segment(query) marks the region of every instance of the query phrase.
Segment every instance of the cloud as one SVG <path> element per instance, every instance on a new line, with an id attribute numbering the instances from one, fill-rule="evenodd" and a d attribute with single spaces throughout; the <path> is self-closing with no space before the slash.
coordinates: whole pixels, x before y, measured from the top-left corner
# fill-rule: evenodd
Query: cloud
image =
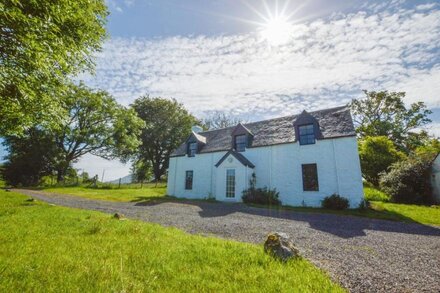
<path id="1" fill-rule="evenodd" d="M 217 110 L 230 111 L 251 120 L 255 120 L 297 113 L 304 109 L 311 110 L 345 104 L 351 100 L 362 96 L 362 89 L 379 90 L 406 91 L 406 103 L 423 100 L 429 107 L 440 107 L 440 11 L 437 4 L 420 5 L 412 9 L 402 8 L 402 1 L 393 1 L 390 5 L 369 7 L 355 13 L 334 15 L 330 18 L 295 25 L 289 42 L 277 47 L 270 47 L 257 32 L 237 35 L 195 36 L 179 36 L 155 39 L 131 38 L 115 38 L 106 43 L 103 51 L 98 57 L 96 76 L 84 78 L 88 84 L 110 91 L 121 103 L 127 105 L 143 94 L 175 98 L 195 115 L 202 116 L 208 111 Z M 433 132 L 438 131 L 438 123 L 432 125 Z"/>
<path id="2" fill-rule="evenodd" d="M 100 182 L 104 173 L 104 182 L 105 182 L 121 178 L 129 174 L 130 172 L 130 164 L 123 164 L 116 160 L 107 160 L 90 154 L 86 154 L 78 162 L 74 164 L 74 168 L 79 169 L 80 173 L 84 170 L 89 173 L 89 176 L 92 177 L 98 175 Z"/>
<path id="3" fill-rule="evenodd" d="M 423 99 L 430 107 L 440 107 L 440 60 L 439 56 L 440 22 L 440 11 L 427 6 L 414 10 L 402 9 L 392 13 L 385 11 L 373 14 L 362 11 L 327 20 L 320 19 L 309 23 L 295 25 L 291 39 L 287 44 L 272 48 L 256 33 L 238 35 L 173 37 L 161 39 L 115 38 L 105 44 L 103 53 L 99 55 L 96 76 L 86 78 L 89 84 L 110 91 L 121 103 L 128 104 L 141 95 L 149 93 L 154 96 L 172 97 L 183 103 L 194 114 L 201 115 L 208 110 L 225 110 L 255 117 L 259 119 L 297 112 L 303 109 L 315 109 L 344 104 L 361 95 L 361 89 L 377 90 L 386 89 L 408 92 L 407 102 Z"/>

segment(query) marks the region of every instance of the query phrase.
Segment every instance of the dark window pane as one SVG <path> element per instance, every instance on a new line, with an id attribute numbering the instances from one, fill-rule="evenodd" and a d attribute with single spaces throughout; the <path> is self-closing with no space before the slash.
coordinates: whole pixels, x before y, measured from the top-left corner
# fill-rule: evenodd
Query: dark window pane
<path id="1" fill-rule="evenodd" d="M 188 148 L 188 156 L 193 157 L 197 152 L 197 143 L 195 142 L 191 142 L 193 143 L 189 143 Z"/>
<path id="2" fill-rule="evenodd" d="M 300 145 L 314 144 L 315 142 L 314 124 L 309 124 L 307 125 L 302 125 L 298 127 L 299 135 L 299 139 Z"/>
<path id="3" fill-rule="evenodd" d="M 247 139 L 246 135 L 239 135 L 235 136 L 235 150 L 239 152 L 244 152 L 247 145 Z"/>
<path id="4" fill-rule="evenodd" d="M 303 188 L 304 191 L 318 191 L 319 189 L 318 178 L 317 169 L 317 165 L 315 164 L 303 164 L 302 167 Z"/>
<path id="5" fill-rule="evenodd" d="M 188 190 L 192 190 L 193 180 L 193 171 L 186 171 L 185 182 L 185 189 Z"/>

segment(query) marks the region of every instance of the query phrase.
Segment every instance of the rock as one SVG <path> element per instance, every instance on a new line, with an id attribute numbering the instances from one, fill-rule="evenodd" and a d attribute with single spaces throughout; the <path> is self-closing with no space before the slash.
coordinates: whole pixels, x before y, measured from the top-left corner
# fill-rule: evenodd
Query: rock
<path id="1" fill-rule="evenodd" d="M 120 220 L 124 219 L 125 218 L 123 214 L 117 213 L 116 212 L 113 216 L 113 218 Z"/>
<path id="2" fill-rule="evenodd" d="M 3 190 L 5 190 L 5 192 L 11 192 L 11 190 L 7 188 Z"/>
<path id="3" fill-rule="evenodd" d="M 279 232 L 275 232 L 269 234 L 264 244 L 264 251 L 274 257 L 279 259 L 283 261 L 287 261 L 288 259 L 293 258 L 299 257 L 299 251 L 292 242 L 289 238 L 287 234 Z"/>
<path id="4" fill-rule="evenodd" d="M 25 201 L 29 202 L 33 202 L 37 201 L 33 198 L 30 198 Z"/>

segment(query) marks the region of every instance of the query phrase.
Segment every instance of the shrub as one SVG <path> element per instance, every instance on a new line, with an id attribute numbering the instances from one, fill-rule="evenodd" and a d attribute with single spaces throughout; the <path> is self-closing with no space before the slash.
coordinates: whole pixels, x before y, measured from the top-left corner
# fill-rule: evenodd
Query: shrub
<path id="1" fill-rule="evenodd" d="M 390 196 L 387 194 L 379 190 L 372 187 L 364 187 L 364 199 L 367 201 L 376 201 L 387 202 L 390 200 Z"/>
<path id="2" fill-rule="evenodd" d="M 346 209 L 349 207 L 349 203 L 348 199 L 344 198 L 337 194 L 333 194 L 333 195 L 325 197 L 322 201 L 322 207 L 328 209 L 341 210 Z"/>
<path id="3" fill-rule="evenodd" d="M 384 136 L 380 136 L 376 137 L 367 137 L 360 142 L 359 147 L 359 153 L 361 164 L 362 174 L 364 178 L 375 186 L 379 186 L 379 173 L 387 171 L 390 165 L 404 158 L 404 154 L 398 151 L 391 140 Z"/>
<path id="4" fill-rule="evenodd" d="M 401 203 L 415 203 L 419 204 L 424 203 L 428 204 L 432 202 L 431 189 L 431 185 L 429 179 L 429 175 L 432 162 L 432 156 L 413 156 L 401 162 L 396 163 L 391 166 L 390 172 L 381 176 L 380 185 L 382 190 L 390 195 L 392 202 Z"/>
<path id="5" fill-rule="evenodd" d="M 249 189 L 243 191 L 242 200 L 246 203 L 250 203 L 268 205 L 279 205 L 282 203 L 279 199 L 279 192 L 276 191 L 276 189 L 268 189 L 267 187 L 261 188 L 250 187 Z"/>

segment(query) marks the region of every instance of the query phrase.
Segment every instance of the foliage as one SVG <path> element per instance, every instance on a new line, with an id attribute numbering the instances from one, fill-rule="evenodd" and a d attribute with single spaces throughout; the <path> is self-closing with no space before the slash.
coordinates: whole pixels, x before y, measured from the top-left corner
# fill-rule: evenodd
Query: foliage
<path id="1" fill-rule="evenodd" d="M 366 180 L 376 186 L 378 186 L 379 182 L 380 173 L 387 171 L 392 164 L 404 158 L 404 154 L 398 151 L 397 151 L 391 140 L 384 136 L 380 136 L 376 137 L 367 137 L 360 141 L 359 148 L 359 154 L 361 163 L 362 175 Z"/>
<path id="2" fill-rule="evenodd" d="M 279 199 L 279 192 L 276 191 L 276 189 L 270 189 L 266 187 L 262 188 L 256 188 L 256 176 L 253 172 L 250 181 L 250 187 L 242 192 L 242 198 L 243 202 L 247 203 L 267 205 L 281 205 L 281 201 Z"/>
<path id="3" fill-rule="evenodd" d="M 69 78 L 85 70 L 92 71 L 94 66 L 92 56 L 101 49 L 101 45 L 106 36 L 105 28 L 107 9 L 103 0 L 76 0 L 30 1 L 4 0 L 0 3 L 0 78 L 0 135 L 20 135 L 31 126 L 38 124 L 44 124 L 48 125 L 61 119 L 60 101 L 57 95 L 65 90 L 64 85 Z"/>
<path id="4" fill-rule="evenodd" d="M 151 164 L 148 160 L 147 162 L 142 161 L 138 161 L 133 163 L 132 168 L 132 173 L 134 182 L 143 182 L 149 179 L 150 179 L 152 171 Z"/>
<path id="5" fill-rule="evenodd" d="M 337 284 L 333 283 L 327 275 L 304 259 L 296 259 L 283 264 L 264 253 L 261 245 L 250 244 L 211 237 L 192 235 L 178 229 L 132 220 L 119 221 L 104 213 L 53 206 L 41 202 L 26 203 L 27 197 L 14 193 L 0 192 L 0 228 L 2 239 L 8 239 L 0 242 L 0 260 L 2 276 L 0 280 L 0 292 L 44 292 L 48 291 L 69 292 L 75 291 L 84 292 L 210 292 L 235 292 L 239 291 L 256 292 L 274 292 L 282 288 L 287 291 L 314 292 L 320 291 L 333 292 L 345 292 Z"/>
<path id="6" fill-rule="evenodd" d="M 139 146 L 138 136 L 143 123 L 136 115 L 132 109 L 127 109 L 118 104 L 106 91 L 94 91 L 82 84 L 76 85 L 71 85 L 68 92 L 63 98 L 63 108 L 68 115 L 55 133 L 55 142 L 59 149 L 62 157 L 57 168 L 58 178 L 57 182 L 62 180 L 70 164 L 74 162 L 84 155 L 90 153 L 108 159 L 118 157 L 126 158 Z"/>
<path id="7" fill-rule="evenodd" d="M 391 201 L 399 203 L 432 203 L 430 177 L 429 176 L 433 158 L 432 156 L 412 156 L 405 160 L 394 164 L 393 164 L 390 172 L 381 176 L 380 181 L 380 186 L 383 191 L 391 196 Z"/>
<path id="8" fill-rule="evenodd" d="M 4 143 L 7 149 L 8 155 L 4 158 L 7 160 L 4 165 L 4 169 L 3 176 L 7 184 L 14 186 L 22 185 L 25 186 L 33 186 L 39 184 L 43 176 L 52 174 L 54 167 L 57 163 L 59 153 L 55 144 L 54 145 L 53 137 L 47 134 L 42 130 L 32 128 L 25 133 L 22 137 L 6 137 Z"/>
<path id="9" fill-rule="evenodd" d="M 333 195 L 325 197 L 322 201 L 322 208 L 328 209 L 341 210 L 347 209 L 349 207 L 349 203 L 348 199 L 344 198 L 337 194 L 333 194 Z"/>
<path id="10" fill-rule="evenodd" d="M 205 129 L 212 130 L 235 126 L 240 123 L 245 123 L 248 122 L 238 117 L 231 114 L 232 113 L 227 113 L 219 111 L 212 111 L 202 122 L 202 124 Z"/>
<path id="11" fill-rule="evenodd" d="M 404 92 L 393 92 L 383 91 L 377 92 L 364 90 L 365 98 L 352 101 L 351 106 L 357 133 L 362 138 L 370 136 L 384 136 L 388 138 L 402 151 L 409 152 L 408 138 L 411 134 L 413 141 L 418 135 L 410 132 L 413 130 L 432 121 L 427 116 L 433 112 L 429 111 L 423 102 L 412 103 L 409 108 L 406 108 L 402 98 L 406 97 Z"/>
<path id="12" fill-rule="evenodd" d="M 144 96 L 135 100 L 132 107 L 140 118 L 145 122 L 145 126 L 140 136 L 141 144 L 139 152 L 136 156 L 136 161 L 140 161 L 146 164 L 150 163 L 152 167 L 154 176 L 156 180 L 160 180 L 165 173 L 169 163 L 169 158 L 171 154 L 191 133 L 191 127 L 200 123 L 185 108 L 174 99 L 154 98 L 148 96 Z"/>
<path id="13" fill-rule="evenodd" d="M 387 202 L 390 200 L 390 196 L 383 192 L 373 187 L 364 187 L 364 199 L 368 201 L 376 201 Z"/>

